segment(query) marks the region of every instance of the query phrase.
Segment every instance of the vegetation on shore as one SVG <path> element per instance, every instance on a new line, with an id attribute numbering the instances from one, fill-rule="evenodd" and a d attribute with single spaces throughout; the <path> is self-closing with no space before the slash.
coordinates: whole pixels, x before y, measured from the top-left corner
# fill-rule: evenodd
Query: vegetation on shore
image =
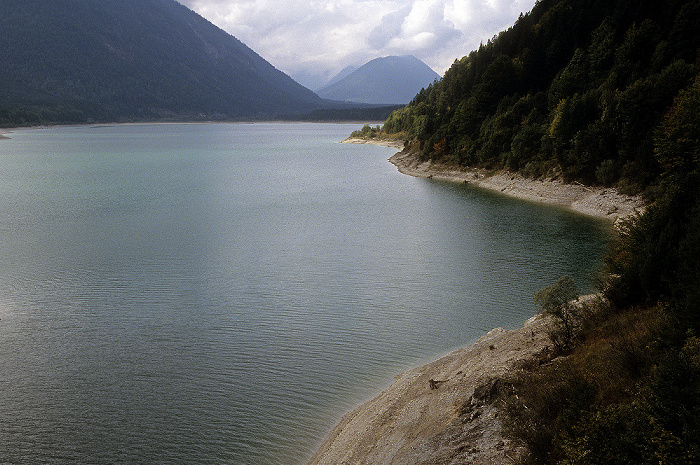
<path id="1" fill-rule="evenodd" d="M 700 78 L 693 85 L 678 96 L 656 132 L 654 155 L 665 169 L 658 187 L 658 199 L 644 215 L 630 220 L 623 229 L 620 240 L 606 257 L 608 275 L 602 287 L 604 298 L 594 308 L 583 306 L 573 313 L 567 299 L 572 297 L 572 284 L 564 280 L 537 294 L 544 312 L 554 315 L 559 324 L 552 337 L 555 358 L 510 380 L 503 394 L 508 415 L 507 434 L 526 445 L 530 453 L 528 462 L 540 464 L 691 464 L 700 462 L 700 280 Z"/>
<path id="2" fill-rule="evenodd" d="M 407 147 L 422 159 L 459 166 L 512 170 L 531 177 L 554 176 L 591 185 L 613 186 L 624 193 L 644 193 L 650 205 L 646 212 L 625 222 L 618 240 L 605 258 L 607 273 L 600 283 L 602 299 L 582 305 L 568 305 L 576 293 L 574 284 L 565 278 L 538 293 L 535 300 L 557 321 L 550 336 L 553 348 L 547 357 L 502 384 L 501 394 L 506 414 L 506 435 L 527 447 L 526 462 L 540 464 L 700 464 L 700 53 L 700 0 L 615 0 L 539 0 L 531 12 L 521 16 L 514 26 L 452 65 L 442 80 L 419 93 L 407 107 L 393 112 L 381 128 L 363 128 L 363 137 L 404 137 Z"/>
<path id="3" fill-rule="evenodd" d="M 441 80 L 421 91 L 408 106 L 392 113 L 381 130 L 389 134 L 402 134 L 419 152 L 422 158 L 454 164 L 515 171 L 531 177 L 560 175 L 566 180 L 617 187 L 624 193 L 637 194 L 656 184 L 664 168 L 653 155 L 654 133 L 677 94 L 691 84 L 698 72 L 697 53 L 700 43 L 697 26 L 700 22 L 700 0 L 673 0 L 662 2 L 651 0 L 539 0 L 530 13 L 522 15 L 514 25 L 452 65 Z"/>
<path id="4" fill-rule="evenodd" d="M 373 139 L 383 132 L 381 132 L 381 127 L 378 125 L 374 127 L 370 126 L 369 124 L 365 124 L 361 130 L 356 130 L 351 133 L 351 137 L 355 138 L 368 139 Z"/>

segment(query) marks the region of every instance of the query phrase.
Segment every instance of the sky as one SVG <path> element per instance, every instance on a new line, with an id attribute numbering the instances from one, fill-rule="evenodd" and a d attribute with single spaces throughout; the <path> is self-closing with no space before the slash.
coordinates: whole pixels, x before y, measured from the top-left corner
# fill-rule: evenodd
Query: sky
<path id="1" fill-rule="evenodd" d="M 514 23 L 520 14 L 532 9 L 536 0 L 177 0 L 240 40 L 276 67 L 310 89 L 316 90 L 347 66 L 359 66 L 375 58 L 393 55 L 415 55 L 442 76 L 451 64 Z"/>

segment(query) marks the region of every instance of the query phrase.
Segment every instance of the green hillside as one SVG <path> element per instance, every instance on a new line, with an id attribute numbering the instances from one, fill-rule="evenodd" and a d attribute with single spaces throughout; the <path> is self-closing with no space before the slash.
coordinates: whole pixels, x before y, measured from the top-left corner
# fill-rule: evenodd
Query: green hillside
<path id="1" fill-rule="evenodd" d="M 523 463 L 574 465 L 619 464 L 699 464 L 700 456 L 700 1 L 696 0 L 575 0 L 541 0 L 512 27 L 453 65 L 441 81 L 418 94 L 408 106 L 391 114 L 381 131 L 404 138 L 419 158 L 453 165 L 517 171 L 532 177 L 545 176 L 615 187 L 624 192 L 647 194 L 648 211 L 622 225 L 619 238 L 605 258 L 606 270 L 599 286 L 604 299 L 578 308 L 567 303 L 576 295 L 575 284 L 565 277 L 535 296 L 543 312 L 554 316 L 551 350 L 516 376 L 503 380 L 499 403 L 503 408 L 505 434 L 528 449 Z"/>
<path id="2" fill-rule="evenodd" d="M 452 65 L 441 81 L 419 93 L 407 107 L 392 114 L 383 126 L 387 133 L 405 133 L 405 137 L 418 145 L 422 158 L 464 165 L 513 170 L 531 176 L 561 174 L 567 180 L 577 180 L 593 184 L 616 185 L 626 192 L 642 191 L 658 177 L 662 169 L 652 155 L 654 130 L 680 90 L 690 85 L 698 71 L 700 4 L 697 0 L 672 0 L 661 2 L 654 0 L 541 0 L 509 29 Z"/>

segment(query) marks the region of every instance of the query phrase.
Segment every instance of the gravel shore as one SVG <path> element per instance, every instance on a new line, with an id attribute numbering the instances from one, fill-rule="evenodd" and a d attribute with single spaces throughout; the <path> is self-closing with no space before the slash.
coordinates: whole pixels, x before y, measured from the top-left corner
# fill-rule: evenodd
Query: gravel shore
<path id="1" fill-rule="evenodd" d="M 410 370 L 397 376 L 393 384 L 373 399 L 346 414 L 326 439 L 309 464 L 313 465 L 366 464 L 378 465 L 401 464 L 511 464 L 523 452 L 520 447 L 502 436 L 498 408 L 493 404 L 494 380 L 514 372 L 523 362 L 534 359 L 547 350 L 549 319 L 537 316 L 528 320 L 522 328 L 507 331 L 501 328 L 493 329 L 472 345 L 455 351 L 433 362 Z"/>
<path id="2" fill-rule="evenodd" d="M 471 184 L 525 200 L 565 206 L 583 214 L 604 218 L 614 222 L 644 211 L 644 203 L 641 197 L 623 195 L 612 188 L 594 187 L 565 183 L 559 180 L 539 180 L 526 178 L 516 173 L 506 172 L 493 173 L 482 169 L 465 169 L 427 162 L 420 162 L 413 153 L 399 152 L 389 159 L 401 173 L 413 176 L 445 181 Z"/>
<path id="3" fill-rule="evenodd" d="M 377 396 L 345 415 L 328 436 L 308 465 L 353 464 L 491 464 L 498 465 L 515 463 L 523 450 L 503 437 L 497 408 L 491 401 L 494 380 L 515 372 L 522 365 L 548 351 L 550 319 L 535 315 L 522 328 L 507 331 L 502 328 L 493 329 L 472 345 L 453 352 L 435 361 L 398 375 L 393 384 Z M 644 205 L 641 198 L 622 195 L 615 190 L 567 183 L 556 180 L 533 180 L 508 172 L 489 173 L 484 170 L 459 168 L 419 161 L 414 154 L 400 152 L 389 159 L 403 174 L 451 182 L 468 183 L 522 199 L 564 206 L 584 214 L 608 219 L 615 222 L 643 211 Z M 348 139 L 345 143 L 368 143 L 403 148 L 403 144 L 395 141 Z"/>

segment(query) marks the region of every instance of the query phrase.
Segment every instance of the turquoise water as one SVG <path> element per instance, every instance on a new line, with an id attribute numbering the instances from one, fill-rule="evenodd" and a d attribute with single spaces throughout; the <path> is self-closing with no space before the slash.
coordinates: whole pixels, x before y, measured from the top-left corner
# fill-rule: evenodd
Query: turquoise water
<path id="1" fill-rule="evenodd" d="M 401 176 L 387 160 L 396 150 L 377 146 L 337 144 L 358 125 L 268 123 L 264 124 L 148 125 L 73 127 L 15 131 L 0 147 L 0 464 L 66 463 L 302 464 L 342 414 L 389 383 L 397 373 L 469 342 L 494 326 L 517 327 L 535 312 L 533 293 L 567 273 L 585 290 L 590 290 L 610 235 L 608 224 L 556 208 L 523 202 L 465 186 Z"/>

